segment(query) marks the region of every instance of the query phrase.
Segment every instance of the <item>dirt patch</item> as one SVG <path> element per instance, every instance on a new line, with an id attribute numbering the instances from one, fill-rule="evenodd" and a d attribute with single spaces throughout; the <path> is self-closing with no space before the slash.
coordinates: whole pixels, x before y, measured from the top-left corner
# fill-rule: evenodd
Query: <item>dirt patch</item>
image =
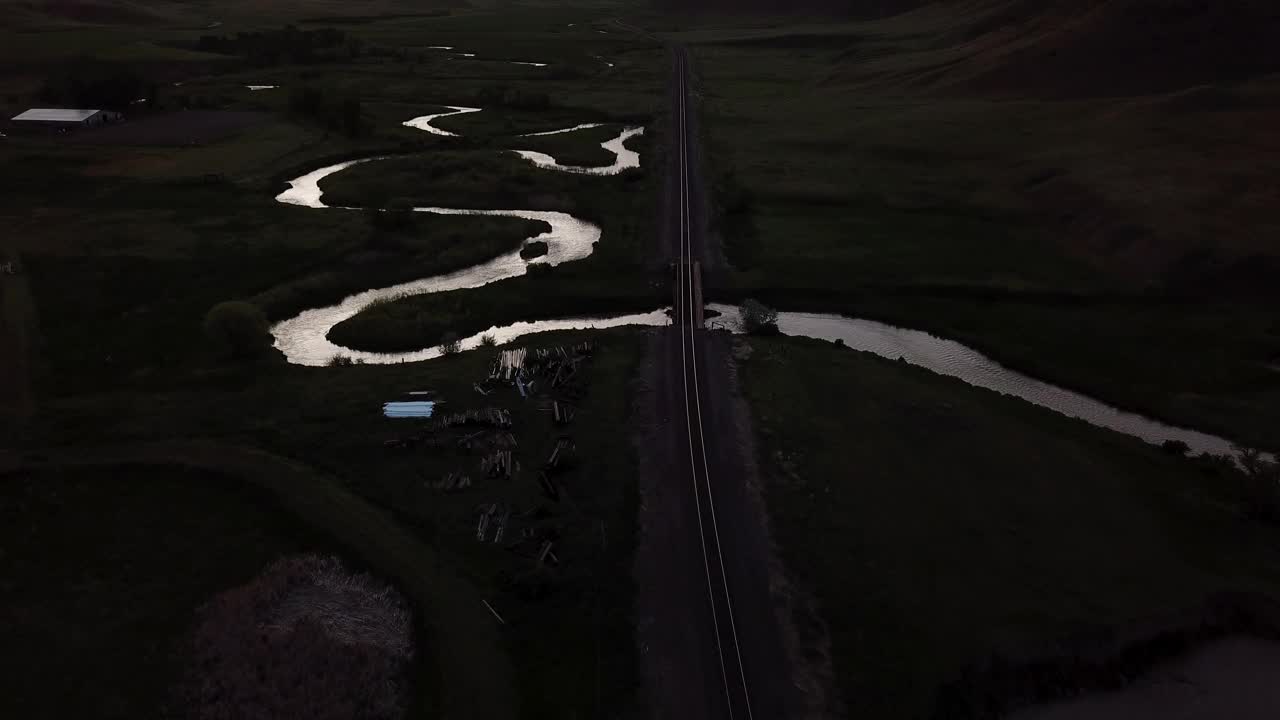
<path id="1" fill-rule="evenodd" d="M 71 136 L 72 142 L 88 144 L 137 145 L 146 146 L 181 146 L 202 145 L 229 137 L 266 122 L 271 116 L 266 113 L 247 111 L 222 111 L 188 110 L 179 112 L 144 116 L 104 128 L 80 131 Z"/>

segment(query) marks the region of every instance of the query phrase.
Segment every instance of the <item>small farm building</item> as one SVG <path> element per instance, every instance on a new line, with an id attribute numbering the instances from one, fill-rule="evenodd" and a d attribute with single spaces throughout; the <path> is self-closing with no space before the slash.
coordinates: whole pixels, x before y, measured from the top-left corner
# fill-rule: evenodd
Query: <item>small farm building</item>
<path id="1" fill-rule="evenodd" d="M 121 118 L 119 113 L 95 109 L 34 108 L 24 111 L 11 119 L 18 126 L 35 126 L 68 128 L 93 127 L 117 121 Z"/>

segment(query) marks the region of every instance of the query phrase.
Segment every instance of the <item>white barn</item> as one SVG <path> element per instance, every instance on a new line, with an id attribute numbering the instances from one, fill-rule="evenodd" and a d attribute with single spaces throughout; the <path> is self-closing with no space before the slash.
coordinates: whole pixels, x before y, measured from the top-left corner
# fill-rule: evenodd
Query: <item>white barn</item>
<path id="1" fill-rule="evenodd" d="M 121 114 L 108 111 L 93 109 L 33 108 L 25 111 L 12 118 L 13 122 L 19 125 L 70 128 L 83 127 L 92 127 L 119 120 Z"/>

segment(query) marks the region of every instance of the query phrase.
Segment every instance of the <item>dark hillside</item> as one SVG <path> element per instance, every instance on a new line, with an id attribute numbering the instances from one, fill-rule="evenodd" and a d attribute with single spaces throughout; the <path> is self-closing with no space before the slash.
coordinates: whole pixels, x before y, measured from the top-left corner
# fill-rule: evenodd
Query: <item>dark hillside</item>
<path id="1" fill-rule="evenodd" d="M 927 4 L 929 0 L 653 0 L 657 9 L 669 12 L 706 12 L 775 15 L 802 14 L 818 14 L 862 18 L 884 17 Z"/>
<path id="2" fill-rule="evenodd" d="M 1146 94 L 1174 90 L 1202 84 L 1235 82 L 1280 70 L 1280 5 L 1266 0 L 1225 0 L 1217 3 L 1200 0 L 1043 0 L 998 2 L 973 29 L 979 32 L 971 40 L 974 87 L 995 91 L 1063 97 Z"/>

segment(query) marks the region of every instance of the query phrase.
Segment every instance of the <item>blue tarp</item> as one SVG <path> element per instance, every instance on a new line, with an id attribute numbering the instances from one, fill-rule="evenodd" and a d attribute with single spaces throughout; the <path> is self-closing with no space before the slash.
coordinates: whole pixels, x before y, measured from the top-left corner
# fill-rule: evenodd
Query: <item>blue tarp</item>
<path id="1" fill-rule="evenodd" d="M 424 401 L 422 402 L 389 402 L 384 404 L 383 409 L 385 417 L 396 418 L 406 417 L 415 418 L 430 418 L 434 411 L 435 402 Z"/>

